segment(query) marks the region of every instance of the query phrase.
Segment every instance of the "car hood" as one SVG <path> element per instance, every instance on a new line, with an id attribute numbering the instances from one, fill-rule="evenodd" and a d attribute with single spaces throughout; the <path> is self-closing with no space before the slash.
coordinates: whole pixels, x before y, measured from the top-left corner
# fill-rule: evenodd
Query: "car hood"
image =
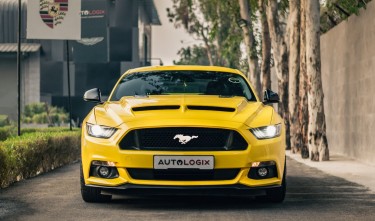
<path id="1" fill-rule="evenodd" d="M 242 97 L 222 97 L 210 95 L 157 95 L 159 96 L 137 97 L 124 97 L 119 101 L 111 102 L 107 102 L 95 108 L 95 115 L 96 123 L 101 125 L 114 126 L 114 127 L 126 122 L 137 121 L 146 121 L 158 119 L 158 120 L 179 119 L 187 120 L 192 119 L 196 119 L 220 121 L 228 121 L 249 124 L 258 115 L 264 111 L 264 105 L 260 102 L 250 102 Z"/>

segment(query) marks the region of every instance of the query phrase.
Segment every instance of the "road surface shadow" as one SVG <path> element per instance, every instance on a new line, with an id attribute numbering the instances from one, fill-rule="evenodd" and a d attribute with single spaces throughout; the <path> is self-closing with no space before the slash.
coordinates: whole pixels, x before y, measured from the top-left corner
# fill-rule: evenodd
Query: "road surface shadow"
<path id="1" fill-rule="evenodd" d="M 238 210 L 261 209 L 265 208 L 270 209 L 280 209 L 290 207 L 298 208 L 302 210 L 306 209 L 326 207 L 328 208 L 334 205 L 359 202 L 375 208 L 375 195 L 370 193 L 368 189 L 365 187 L 338 177 L 330 176 L 314 168 L 311 168 L 297 162 L 293 162 L 288 168 L 287 183 L 287 194 L 284 202 L 279 204 L 270 203 L 251 197 L 237 197 L 225 196 L 221 197 L 215 196 L 154 196 L 144 197 L 122 196 L 114 196 L 113 200 L 109 203 L 114 207 L 120 209 L 128 208 L 150 210 L 207 210 L 230 210 L 234 209 Z"/>
<path id="2" fill-rule="evenodd" d="M 264 220 L 268 219 L 287 220 L 291 218 L 298 220 L 315 220 L 317 213 L 322 220 L 355 220 L 359 217 L 363 220 L 371 220 L 375 215 L 375 195 L 370 193 L 367 188 L 340 178 L 328 175 L 314 168 L 308 167 L 295 161 L 288 159 L 287 192 L 285 201 L 280 204 L 267 203 L 248 197 L 186 196 L 159 196 L 145 197 L 115 196 L 110 203 L 86 203 L 81 199 L 79 184 L 79 163 L 57 169 L 53 172 L 28 180 L 20 182 L 4 190 L 0 190 L 0 220 L 94 220 L 100 217 L 104 220 L 128 220 L 216 220 Z"/>

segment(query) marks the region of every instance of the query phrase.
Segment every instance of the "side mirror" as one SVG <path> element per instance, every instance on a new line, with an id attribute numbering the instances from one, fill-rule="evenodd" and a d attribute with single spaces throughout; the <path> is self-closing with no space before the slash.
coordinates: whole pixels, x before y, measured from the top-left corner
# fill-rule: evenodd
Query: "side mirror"
<path id="1" fill-rule="evenodd" d="M 101 97 L 101 93 L 100 89 L 96 88 L 92 88 L 94 89 L 91 89 L 85 92 L 85 93 L 83 97 L 84 100 L 90 102 L 98 103 L 102 103 Z"/>
<path id="2" fill-rule="evenodd" d="M 269 89 L 266 89 L 264 92 L 264 99 L 263 103 L 265 104 L 274 103 L 278 103 L 280 100 L 278 94 Z"/>

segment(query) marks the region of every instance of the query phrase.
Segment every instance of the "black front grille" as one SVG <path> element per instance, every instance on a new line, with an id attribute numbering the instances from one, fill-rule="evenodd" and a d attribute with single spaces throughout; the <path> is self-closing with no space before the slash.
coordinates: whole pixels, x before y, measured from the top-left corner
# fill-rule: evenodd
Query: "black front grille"
<path id="1" fill-rule="evenodd" d="M 174 169 L 162 170 L 146 169 L 132 168 L 128 168 L 127 170 L 129 174 L 133 179 L 148 180 L 157 180 L 180 181 L 196 181 L 225 180 L 231 180 L 235 178 L 239 173 L 240 169 L 220 169 L 210 170 L 188 169 Z"/>
<path id="2" fill-rule="evenodd" d="M 242 136 L 236 131 L 226 129 L 206 128 L 193 128 L 195 127 L 178 128 L 172 127 L 174 128 L 156 128 L 140 129 L 129 131 L 119 144 L 121 149 L 132 150 L 165 150 L 198 151 L 218 151 L 239 150 L 243 150 L 247 149 L 248 144 Z"/>

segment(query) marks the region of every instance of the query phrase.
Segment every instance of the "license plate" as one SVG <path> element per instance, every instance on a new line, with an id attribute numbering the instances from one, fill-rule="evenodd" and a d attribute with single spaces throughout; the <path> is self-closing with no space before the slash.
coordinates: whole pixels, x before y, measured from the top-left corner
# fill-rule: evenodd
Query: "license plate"
<path id="1" fill-rule="evenodd" d="M 165 156 L 158 155 L 154 156 L 154 169 L 202 169 L 206 170 L 210 169 L 214 169 L 214 157 L 212 156 Z"/>

